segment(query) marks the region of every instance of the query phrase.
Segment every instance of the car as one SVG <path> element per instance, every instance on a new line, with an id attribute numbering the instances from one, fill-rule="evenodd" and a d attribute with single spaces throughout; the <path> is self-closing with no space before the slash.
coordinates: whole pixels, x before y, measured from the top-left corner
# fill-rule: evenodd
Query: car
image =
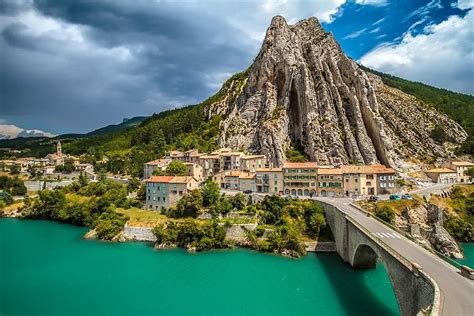
<path id="1" fill-rule="evenodd" d="M 403 194 L 401 198 L 404 200 L 413 200 L 413 197 L 412 196 L 408 194 Z"/>
<path id="2" fill-rule="evenodd" d="M 252 194 L 253 191 L 251 190 L 244 190 L 243 193 L 246 194 Z"/>
<path id="3" fill-rule="evenodd" d="M 368 199 L 369 202 L 375 202 L 379 201 L 379 197 L 377 196 L 370 196 Z"/>
<path id="4" fill-rule="evenodd" d="M 401 199 L 400 195 L 396 194 L 391 194 L 389 198 L 391 199 L 389 200 L 401 200 Z"/>

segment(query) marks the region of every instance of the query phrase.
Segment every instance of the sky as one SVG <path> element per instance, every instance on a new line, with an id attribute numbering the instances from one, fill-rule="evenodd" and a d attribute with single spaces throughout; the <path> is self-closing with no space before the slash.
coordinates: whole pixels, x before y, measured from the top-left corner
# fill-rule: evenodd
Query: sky
<path id="1" fill-rule="evenodd" d="M 272 17 L 276 15 L 283 15 L 289 24 L 316 15 L 325 29 L 332 32 L 347 55 L 368 67 L 408 79 L 474 95 L 474 0 L 233 0 L 191 0 L 169 1 L 159 0 L 97 1 L 0 0 L 0 124 L 10 124 L 29 129 L 39 129 L 57 134 L 85 132 L 135 116 L 148 115 L 167 109 L 198 103 L 215 93 L 227 78 L 249 66 L 258 52 Z"/>

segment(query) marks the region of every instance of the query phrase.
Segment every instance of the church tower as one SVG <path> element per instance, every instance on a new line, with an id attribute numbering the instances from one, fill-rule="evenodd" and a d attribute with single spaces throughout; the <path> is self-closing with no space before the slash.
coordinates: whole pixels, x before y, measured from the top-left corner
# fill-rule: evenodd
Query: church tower
<path id="1" fill-rule="evenodd" d="M 59 140 L 57 143 L 57 148 L 56 155 L 59 157 L 63 156 L 62 155 L 62 148 L 61 143 Z"/>

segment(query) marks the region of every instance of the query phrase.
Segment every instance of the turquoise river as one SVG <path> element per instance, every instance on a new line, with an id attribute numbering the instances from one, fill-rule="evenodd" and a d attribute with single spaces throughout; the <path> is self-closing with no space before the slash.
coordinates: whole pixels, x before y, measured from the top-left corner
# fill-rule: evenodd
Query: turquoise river
<path id="1" fill-rule="evenodd" d="M 340 260 L 337 254 L 310 254 L 298 260 L 244 250 L 229 250 L 190 254 L 183 250 L 171 250 L 155 251 L 148 243 L 109 243 L 80 239 L 87 229 L 52 222 L 10 219 L 0 219 L 0 316 L 19 315 L 395 315 L 399 313 L 394 293 L 384 267 L 380 263 L 375 270 L 354 270 Z"/>

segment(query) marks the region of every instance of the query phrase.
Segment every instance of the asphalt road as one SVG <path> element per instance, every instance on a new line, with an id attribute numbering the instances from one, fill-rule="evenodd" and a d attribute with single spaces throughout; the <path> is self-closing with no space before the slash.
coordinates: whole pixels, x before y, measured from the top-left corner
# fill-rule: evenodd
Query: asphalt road
<path id="1" fill-rule="evenodd" d="M 353 200 L 346 198 L 314 198 L 333 205 L 345 212 L 358 223 L 371 232 L 373 236 L 381 240 L 408 260 L 421 266 L 426 273 L 435 280 L 440 289 L 440 311 L 441 315 L 457 316 L 466 315 L 474 315 L 474 281 L 468 279 L 460 275 L 455 268 L 415 243 L 399 234 L 395 231 L 350 205 Z"/>

